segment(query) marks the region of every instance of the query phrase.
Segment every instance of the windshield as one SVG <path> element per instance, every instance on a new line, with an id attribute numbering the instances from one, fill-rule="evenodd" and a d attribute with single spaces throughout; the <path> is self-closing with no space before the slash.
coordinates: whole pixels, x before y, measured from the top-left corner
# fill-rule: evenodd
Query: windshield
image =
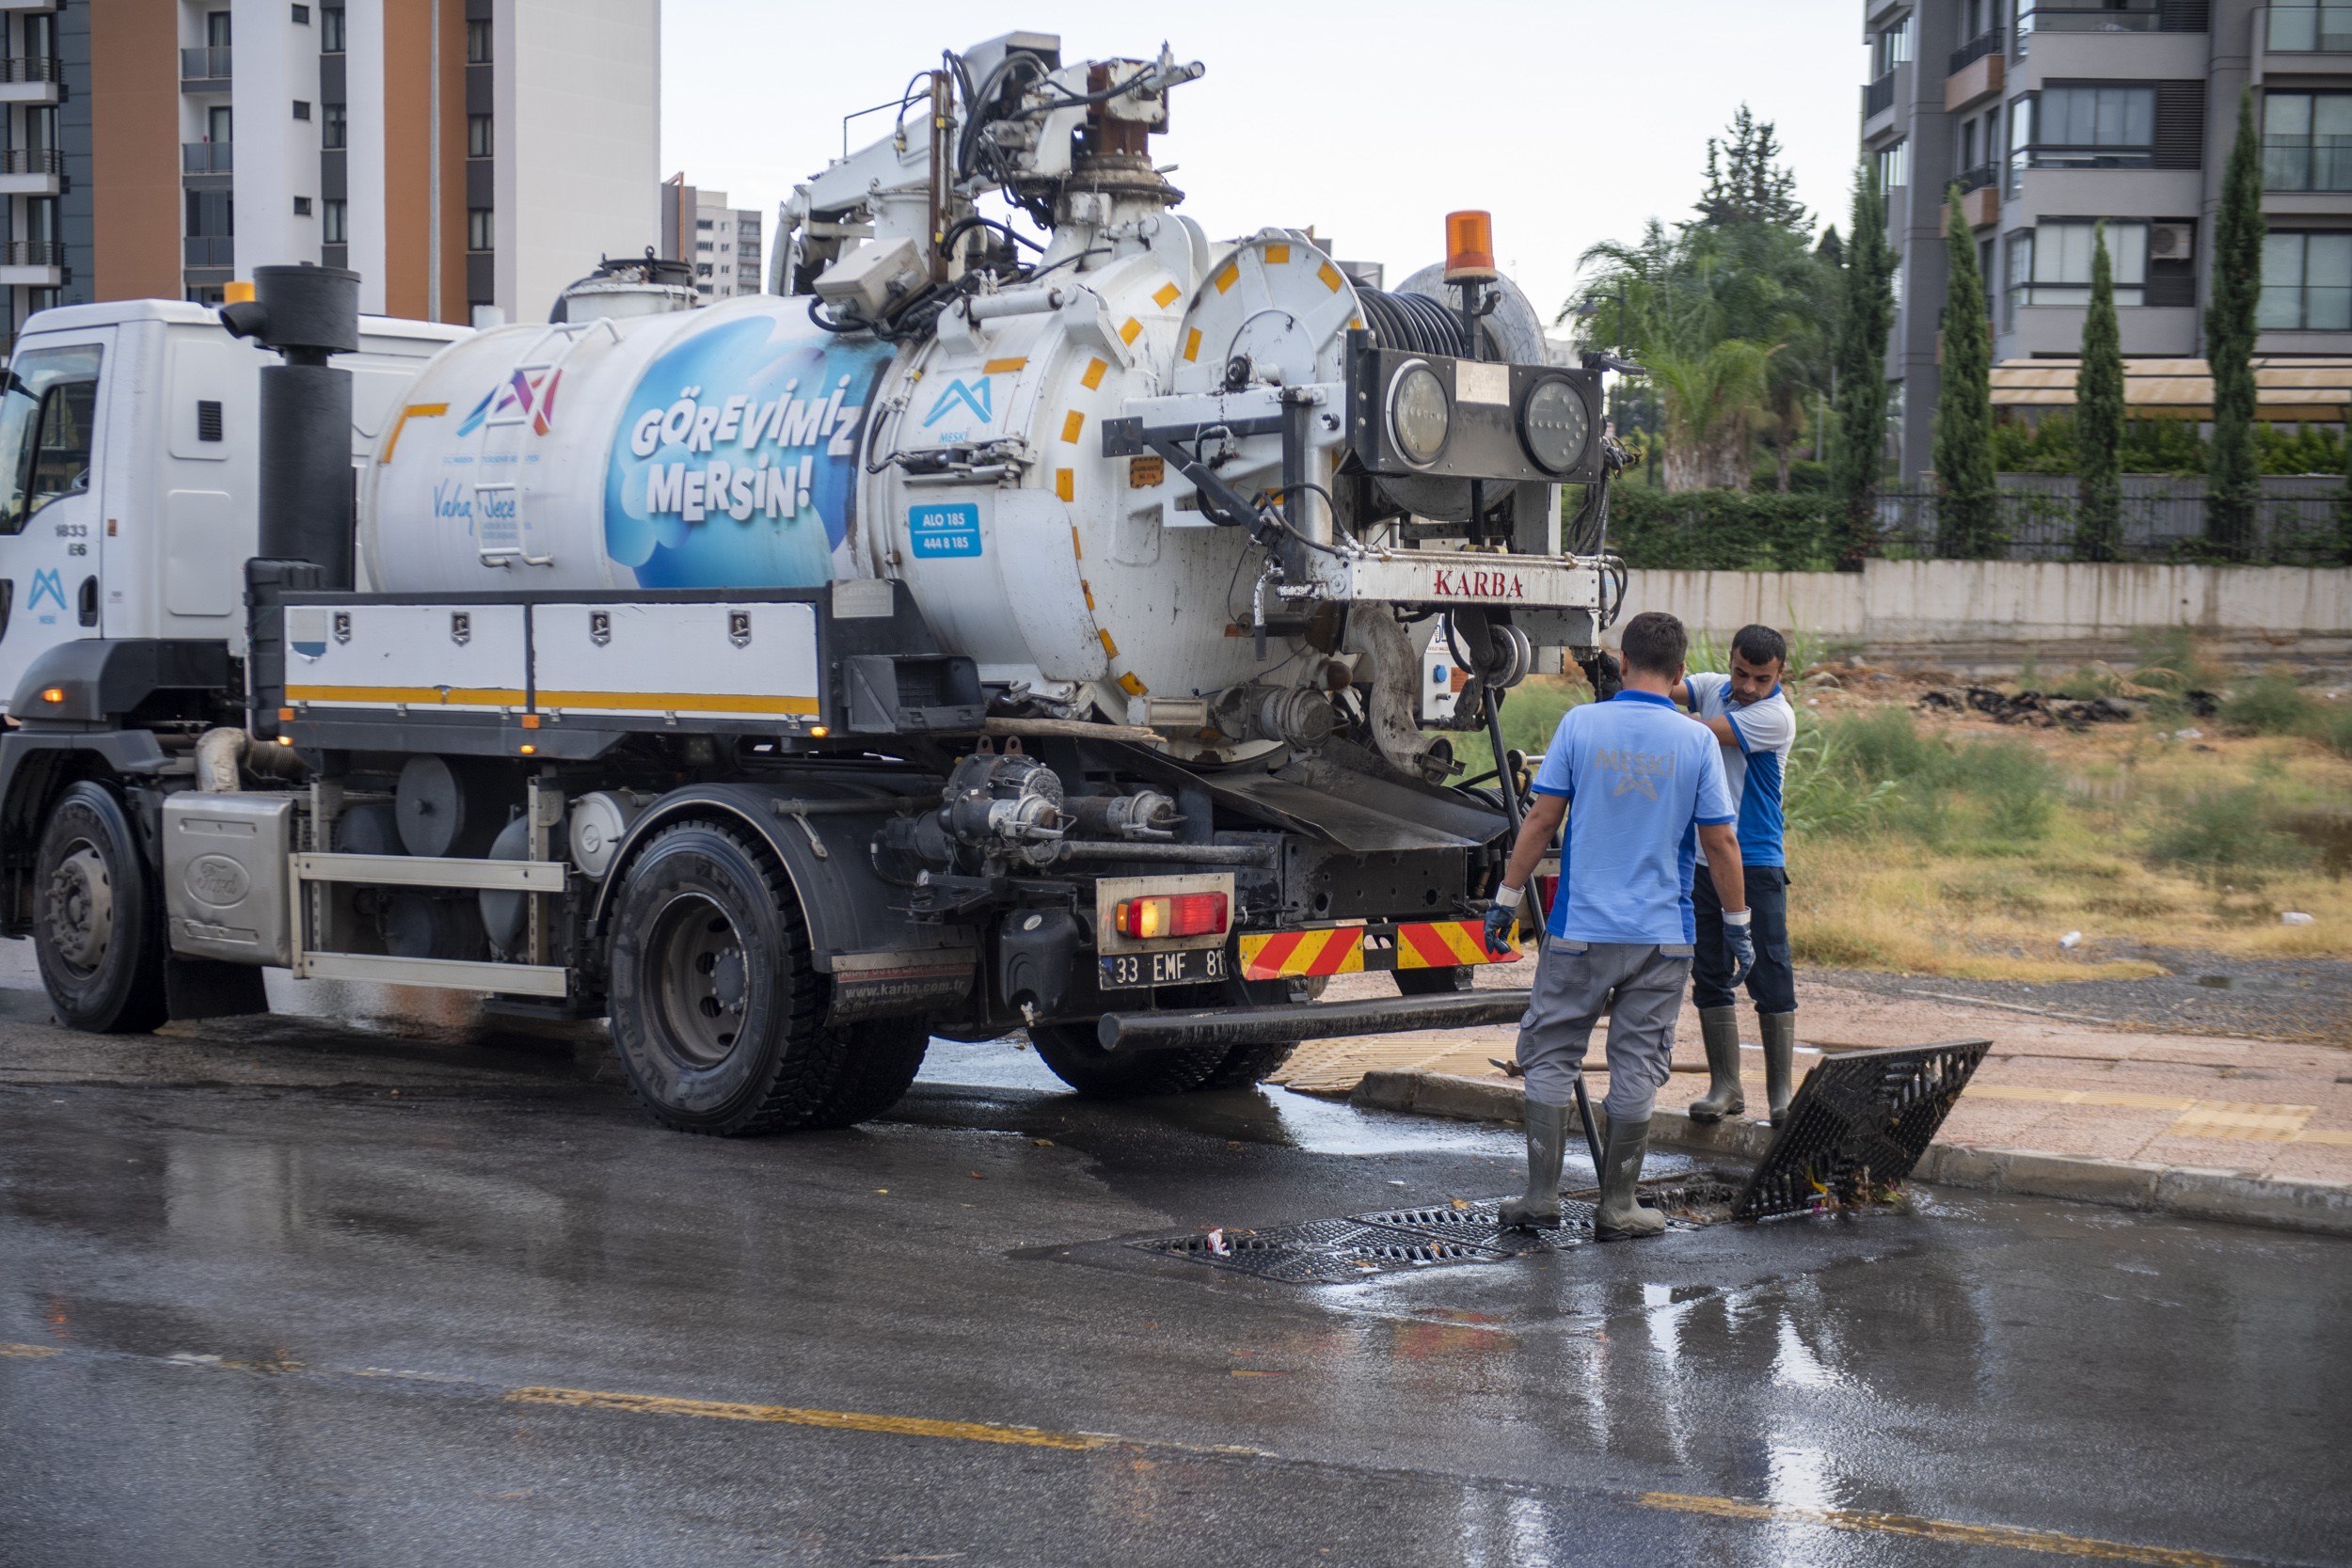
<path id="1" fill-rule="evenodd" d="M 19 353 L 0 381 L 0 533 L 15 534 L 48 500 L 87 490 L 102 348 L 91 344 Z"/>

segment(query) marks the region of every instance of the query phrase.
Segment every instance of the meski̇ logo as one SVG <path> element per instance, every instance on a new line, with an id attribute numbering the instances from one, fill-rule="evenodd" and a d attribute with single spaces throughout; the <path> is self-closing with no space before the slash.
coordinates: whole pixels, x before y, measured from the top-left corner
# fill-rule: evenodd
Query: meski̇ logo
<path id="1" fill-rule="evenodd" d="M 927 430 L 961 406 L 967 408 L 984 424 L 993 420 L 993 383 L 983 376 L 976 386 L 960 377 L 950 381 L 922 422 Z"/>
<path id="2" fill-rule="evenodd" d="M 760 316 L 694 332 L 659 356 L 641 377 L 616 434 L 607 477 L 605 533 L 608 555 L 643 587 L 805 587 L 828 582 L 850 527 L 866 405 L 891 352 L 884 346 L 816 341 L 784 323 Z"/>
<path id="3" fill-rule="evenodd" d="M 34 575 L 26 608 L 28 611 L 39 608 L 45 597 L 55 602 L 61 611 L 67 607 L 59 572 L 56 568 L 38 571 Z"/>

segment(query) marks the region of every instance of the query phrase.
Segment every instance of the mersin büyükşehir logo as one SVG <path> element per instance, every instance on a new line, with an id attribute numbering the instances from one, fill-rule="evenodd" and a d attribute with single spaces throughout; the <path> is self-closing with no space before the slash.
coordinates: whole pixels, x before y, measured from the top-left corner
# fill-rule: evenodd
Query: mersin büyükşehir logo
<path id="1" fill-rule="evenodd" d="M 631 395 L 615 438 L 606 483 L 605 532 L 608 556 L 644 587 L 803 587 L 828 582 L 850 522 L 865 416 L 873 386 L 892 353 L 885 345 L 839 343 L 773 318 L 757 315 L 694 332 L 653 360 Z"/>

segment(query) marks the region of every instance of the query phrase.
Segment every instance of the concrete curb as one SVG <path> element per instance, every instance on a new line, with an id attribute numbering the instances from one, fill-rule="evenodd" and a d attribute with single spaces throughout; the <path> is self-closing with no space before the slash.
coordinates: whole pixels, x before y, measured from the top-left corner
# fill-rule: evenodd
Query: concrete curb
<path id="1" fill-rule="evenodd" d="M 2174 1167 L 2153 1163 L 2071 1156 L 2033 1150 L 1980 1148 L 1938 1143 L 1931 1146 L 1912 1176 L 1922 1184 L 2058 1198 L 2187 1217 L 2352 1237 L 2352 1182 L 2287 1180 L 2217 1168 Z M 1517 1123 L 1523 1117 L 1524 1093 L 1517 1085 L 1419 1070 L 1378 1070 L 1368 1073 L 1349 1097 L 1356 1106 L 1464 1119 Z M 1652 1143 L 1755 1164 L 1772 1142 L 1771 1127 L 1757 1122 L 1693 1123 L 1682 1111 L 1661 1107 L 1652 1117 Z"/>

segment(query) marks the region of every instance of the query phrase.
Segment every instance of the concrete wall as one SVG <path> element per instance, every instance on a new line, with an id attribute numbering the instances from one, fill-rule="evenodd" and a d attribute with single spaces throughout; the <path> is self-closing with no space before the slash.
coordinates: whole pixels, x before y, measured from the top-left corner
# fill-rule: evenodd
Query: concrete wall
<path id="1" fill-rule="evenodd" d="M 2030 656 L 2044 664 L 2130 657 L 2136 633 L 2151 628 L 2189 626 L 2224 657 L 2332 667 L 2352 662 L 2352 569 L 2228 568 L 2174 565 L 1870 561 L 1862 574 L 1632 571 L 1625 613 L 1664 610 L 1721 643 L 1742 625 L 1760 621 L 1886 661 L 1975 672 L 2012 668 Z"/>

